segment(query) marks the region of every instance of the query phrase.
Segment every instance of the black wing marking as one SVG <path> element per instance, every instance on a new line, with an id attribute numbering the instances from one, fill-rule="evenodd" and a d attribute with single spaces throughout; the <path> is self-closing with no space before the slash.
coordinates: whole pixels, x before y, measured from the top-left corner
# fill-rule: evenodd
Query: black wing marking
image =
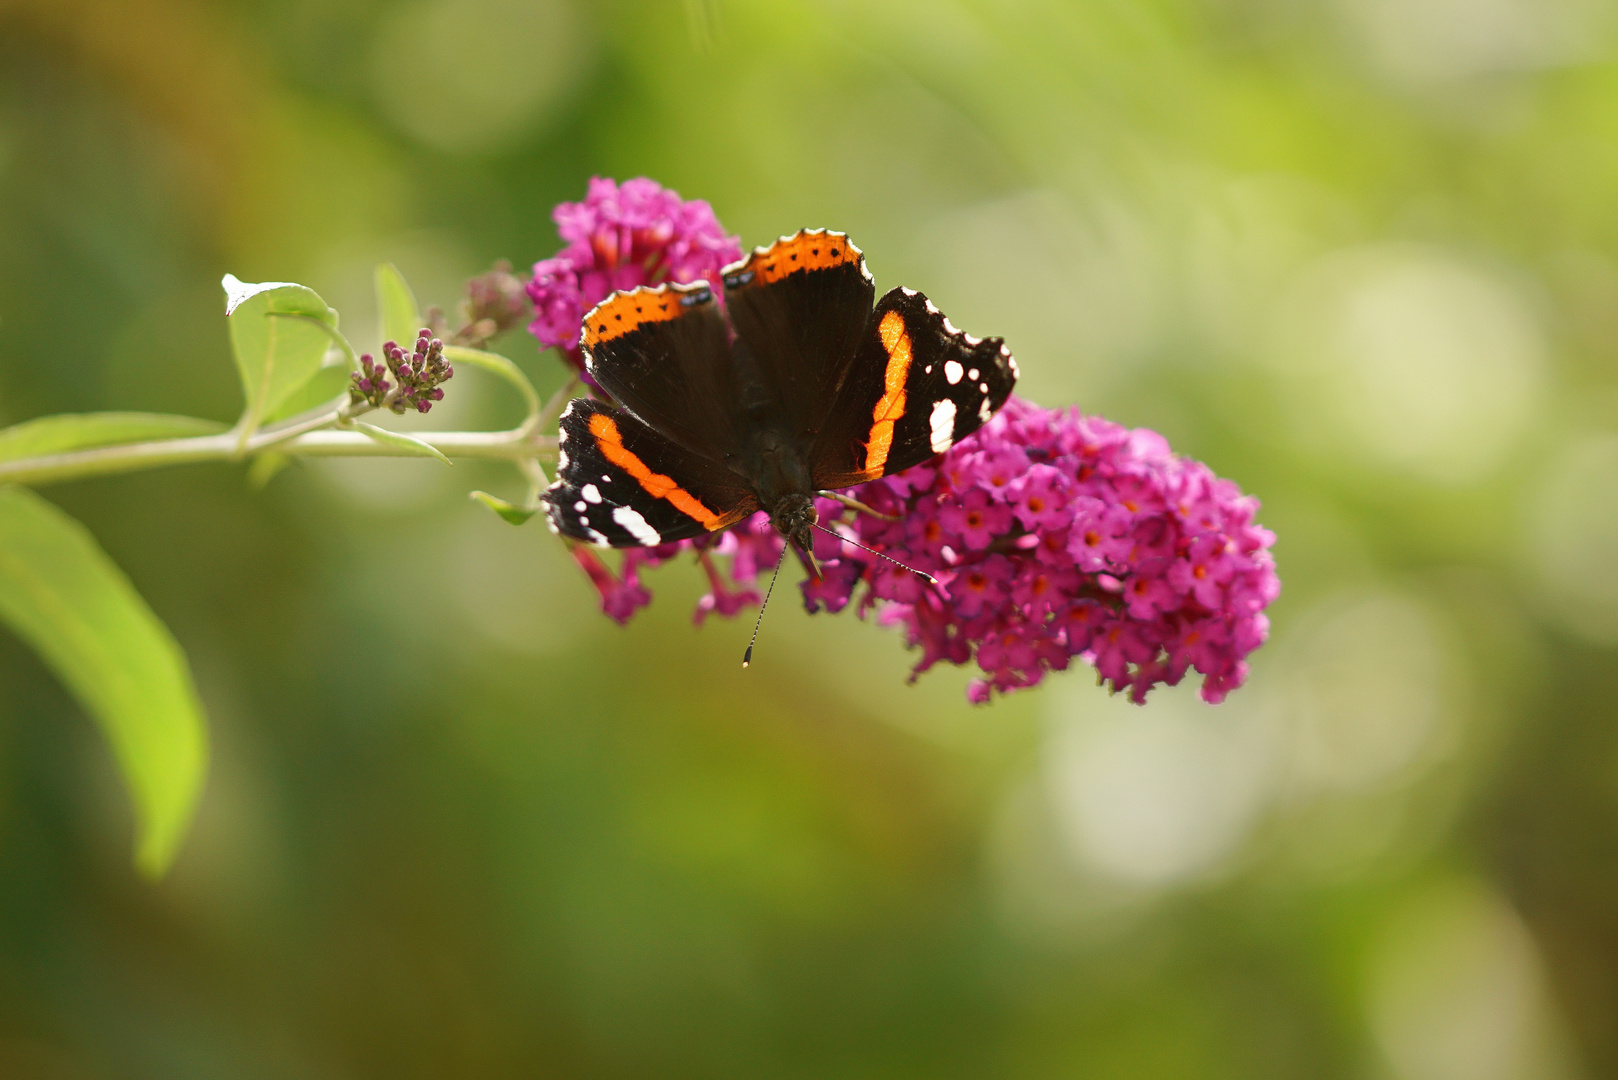
<path id="1" fill-rule="evenodd" d="M 693 454 L 721 464 L 736 459 L 739 437 L 733 420 L 731 358 L 727 329 L 709 285 L 701 281 L 689 285 L 669 284 L 614 293 L 585 316 L 581 341 L 587 371 L 612 398 L 649 426 Z"/>
<path id="2" fill-rule="evenodd" d="M 756 362 L 760 378 L 781 411 L 782 417 L 808 448 L 825 422 L 851 365 L 867 323 L 875 293 L 861 253 L 842 233 L 804 229 L 724 269 L 727 313 L 738 336 Z"/>
<path id="3" fill-rule="evenodd" d="M 896 288 L 884 296 L 872 313 L 858 354 L 826 427 L 814 444 L 810 457 L 813 483 L 822 490 L 846 487 L 918 465 L 980 428 L 1007 401 L 1018 375 L 1015 361 L 999 338 L 978 339 L 955 328 L 922 293 Z"/>
<path id="4" fill-rule="evenodd" d="M 605 547 L 654 546 L 722 530 L 754 512 L 759 502 L 732 472 L 712 462 L 693 457 L 626 412 L 592 399 L 575 399 L 563 414 L 559 426 L 559 477 L 544 494 L 550 526 L 556 533 Z"/>

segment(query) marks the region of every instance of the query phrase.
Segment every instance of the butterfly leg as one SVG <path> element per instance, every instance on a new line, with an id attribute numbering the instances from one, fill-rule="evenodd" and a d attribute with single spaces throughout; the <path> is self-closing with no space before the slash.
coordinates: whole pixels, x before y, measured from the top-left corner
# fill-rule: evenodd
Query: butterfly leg
<path id="1" fill-rule="evenodd" d="M 852 497 L 833 491 L 824 490 L 816 492 L 817 496 L 833 499 L 858 512 L 863 513 L 883 521 L 894 522 L 901 520 L 898 516 L 885 514 Z"/>

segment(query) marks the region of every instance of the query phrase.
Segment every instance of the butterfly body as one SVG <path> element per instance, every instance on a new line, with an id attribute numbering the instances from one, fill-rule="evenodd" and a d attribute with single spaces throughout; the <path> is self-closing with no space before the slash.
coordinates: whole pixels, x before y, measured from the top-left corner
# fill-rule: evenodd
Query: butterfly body
<path id="1" fill-rule="evenodd" d="M 999 339 L 977 339 L 956 330 L 921 293 L 895 288 L 873 305 L 875 288 L 859 251 L 842 234 L 812 229 L 785 238 L 724 270 L 724 312 L 706 282 L 616 292 L 586 315 L 582 338 L 587 370 L 616 405 L 582 397 L 571 403 L 561 419 L 559 477 L 545 495 L 552 530 L 604 547 L 652 546 L 717 532 L 763 509 L 777 531 L 808 556 L 816 492 L 851 486 L 919 464 L 981 426 L 1007 399 L 1017 376 L 1015 362 Z"/>

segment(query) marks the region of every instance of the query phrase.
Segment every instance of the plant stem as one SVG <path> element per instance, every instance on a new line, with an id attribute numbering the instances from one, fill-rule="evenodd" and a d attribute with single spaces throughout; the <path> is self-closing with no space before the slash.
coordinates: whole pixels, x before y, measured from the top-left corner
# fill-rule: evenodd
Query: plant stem
<path id="1" fill-rule="evenodd" d="M 236 460 L 267 450 L 294 456 L 406 456 L 356 431 L 312 430 L 334 423 L 336 413 L 258 431 L 238 450 L 239 432 L 231 431 L 213 435 L 109 446 L 0 462 L 0 483 L 41 484 L 196 462 Z M 504 460 L 516 463 L 556 459 L 557 439 L 518 428 L 510 431 L 410 432 L 447 456 Z"/>

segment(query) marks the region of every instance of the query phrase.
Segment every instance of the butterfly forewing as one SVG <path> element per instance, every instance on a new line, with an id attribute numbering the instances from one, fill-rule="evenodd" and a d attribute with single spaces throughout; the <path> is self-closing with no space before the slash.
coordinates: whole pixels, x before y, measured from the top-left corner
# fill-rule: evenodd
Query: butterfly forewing
<path id="1" fill-rule="evenodd" d="M 802 439 L 805 450 L 823 426 L 849 370 L 866 327 L 876 292 L 860 251 L 843 234 L 824 230 L 804 230 L 761 249 L 724 271 L 727 314 L 787 425 Z"/>
<path id="2" fill-rule="evenodd" d="M 999 338 L 978 339 L 957 329 L 921 294 L 901 287 L 886 294 L 871 314 L 843 388 L 810 452 L 815 486 L 828 490 L 850 486 L 910 468 L 943 451 L 987 422 L 1008 398 L 1018 376 L 1015 361 Z"/>
<path id="3" fill-rule="evenodd" d="M 731 360 L 727 330 L 711 289 L 702 281 L 687 285 L 669 284 L 614 293 L 585 316 L 581 342 L 589 374 L 616 402 L 673 442 L 696 455 L 721 464 L 735 459 L 739 438 L 734 419 Z"/>
<path id="4" fill-rule="evenodd" d="M 652 546 L 720 531 L 758 509 L 757 499 L 740 478 L 721 466 L 687 453 L 628 413 L 592 399 L 575 399 L 561 417 L 559 432 L 559 478 L 544 495 L 550 524 L 559 534 L 606 547 Z"/>

